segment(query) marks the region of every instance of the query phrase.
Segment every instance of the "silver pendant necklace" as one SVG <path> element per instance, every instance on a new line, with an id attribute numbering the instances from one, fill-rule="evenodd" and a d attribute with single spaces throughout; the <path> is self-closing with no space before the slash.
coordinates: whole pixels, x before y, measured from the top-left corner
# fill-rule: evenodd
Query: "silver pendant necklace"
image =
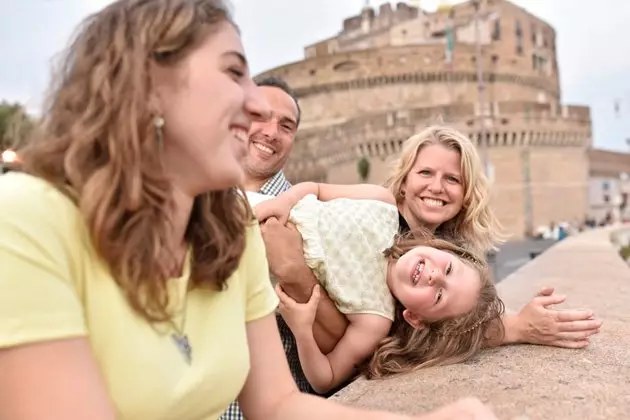
<path id="1" fill-rule="evenodd" d="M 175 345 L 184 358 L 185 361 L 189 366 L 192 362 L 192 347 L 188 336 L 185 332 L 187 314 L 188 294 L 188 285 L 186 281 L 186 286 L 183 295 L 183 303 L 181 311 L 181 328 L 178 328 L 177 324 L 173 318 L 171 321 L 172 327 L 176 331 L 170 334 Z M 184 272 L 186 271 L 184 267 Z"/>
<path id="2" fill-rule="evenodd" d="M 171 337 L 180 352 L 184 357 L 185 361 L 190 365 L 192 361 L 192 348 L 190 344 L 189 339 L 187 335 L 182 333 L 177 332 L 171 334 Z"/>
<path id="3" fill-rule="evenodd" d="M 191 365 L 192 361 L 192 347 L 188 335 L 184 332 L 186 323 L 187 309 L 188 297 L 187 292 L 184 298 L 184 304 L 182 310 L 182 317 L 181 328 L 178 328 L 173 319 L 172 325 L 175 332 L 171 333 L 171 338 L 179 351 L 183 356 L 187 364 Z"/>

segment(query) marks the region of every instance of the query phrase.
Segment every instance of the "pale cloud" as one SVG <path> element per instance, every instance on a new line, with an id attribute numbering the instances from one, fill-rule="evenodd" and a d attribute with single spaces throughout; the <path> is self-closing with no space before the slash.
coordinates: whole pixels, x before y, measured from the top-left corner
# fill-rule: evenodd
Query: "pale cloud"
<path id="1" fill-rule="evenodd" d="M 630 137 L 630 48 L 625 26 L 630 19 L 630 1 L 617 0 L 514 0 L 517 4 L 550 23 L 557 31 L 563 98 L 565 102 L 590 105 L 593 113 L 595 141 L 597 146 L 626 150 L 624 139 Z M 3 12 L 0 16 L 0 48 L 3 63 L 0 67 L 0 98 L 24 102 L 33 110 L 38 109 L 49 80 L 51 57 L 63 50 L 77 25 L 84 17 L 109 3 L 105 0 L 12 0 L 3 3 Z M 232 0 L 236 19 L 242 31 L 244 44 L 254 73 L 303 58 L 303 46 L 338 33 L 344 18 L 357 13 L 364 4 L 364 0 Z M 621 99 L 621 118 L 615 118 L 613 104 L 615 99 Z M 421 0 L 423 7 L 433 11 L 439 0 Z M 384 1 L 371 1 L 376 7 Z"/>

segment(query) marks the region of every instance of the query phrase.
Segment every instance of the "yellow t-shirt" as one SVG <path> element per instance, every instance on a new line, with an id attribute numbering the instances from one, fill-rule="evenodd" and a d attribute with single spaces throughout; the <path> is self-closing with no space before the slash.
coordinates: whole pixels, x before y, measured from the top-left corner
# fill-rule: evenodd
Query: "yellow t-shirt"
<path id="1" fill-rule="evenodd" d="M 188 364 L 170 336 L 172 329 L 163 325 L 153 326 L 134 313 L 93 248 L 82 216 L 70 200 L 45 181 L 25 174 L 11 173 L 0 176 L 0 348 L 49 340 L 85 336 L 90 342 L 121 420 L 201 420 L 218 418 L 241 391 L 249 369 L 249 356 L 245 323 L 273 313 L 278 303 L 269 280 L 263 242 L 256 224 L 248 229 L 247 246 L 238 270 L 231 276 L 225 291 L 195 290 L 186 293 L 189 266 L 182 277 L 170 280 L 169 286 L 185 316 L 184 330 L 192 345 L 192 364 Z M 184 322 L 183 315 L 175 322 Z"/>

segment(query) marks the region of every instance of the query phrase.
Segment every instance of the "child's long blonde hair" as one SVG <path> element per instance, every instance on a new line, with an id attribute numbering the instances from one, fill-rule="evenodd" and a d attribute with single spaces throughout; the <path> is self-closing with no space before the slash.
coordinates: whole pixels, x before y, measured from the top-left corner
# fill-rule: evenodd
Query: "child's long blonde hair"
<path id="1" fill-rule="evenodd" d="M 468 313 L 458 317 L 439 321 L 427 324 L 423 329 L 417 329 L 407 323 L 402 314 L 405 308 L 400 302 L 396 303 L 395 319 L 389 336 L 381 342 L 367 366 L 365 374 L 369 378 L 380 378 L 391 375 L 408 372 L 420 368 L 458 363 L 468 360 L 482 348 L 484 341 L 491 337 L 495 339 L 502 338 L 504 333 L 501 320 L 505 309 L 491 278 L 487 264 L 473 253 L 444 240 L 432 238 L 429 233 L 414 232 L 414 237 L 408 235 L 397 239 L 396 244 L 384 253 L 390 261 L 397 260 L 408 251 L 419 246 L 428 246 L 452 253 L 479 271 L 481 285 L 476 306 Z"/>

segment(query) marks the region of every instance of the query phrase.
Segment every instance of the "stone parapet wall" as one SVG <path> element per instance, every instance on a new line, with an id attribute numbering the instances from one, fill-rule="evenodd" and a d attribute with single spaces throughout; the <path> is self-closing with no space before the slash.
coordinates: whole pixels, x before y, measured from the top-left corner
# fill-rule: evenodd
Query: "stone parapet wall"
<path id="1" fill-rule="evenodd" d="M 566 306 L 573 308 L 591 308 L 604 322 L 601 333 L 593 338 L 589 348 L 582 350 L 570 350 L 548 347 L 519 345 L 487 350 L 473 360 L 463 364 L 428 369 L 382 381 L 367 381 L 361 378 L 332 398 L 343 403 L 360 407 L 386 409 L 409 413 L 421 413 L 465 396 L 476 396 L 492 406 L 499 419 L 528 420 L 540 419 L 569 420 L 624 420 L 630 416 L 630 269 L 618 254 L 618 243 L 625 244 L 630 238 L 630 226 L 619 226 L 588 232 L 563 240 L 497 285 L 508 308 L 518 309 L 524 305 L 544 286 L 554 286 L 559 293 L 568 295 Z"/>

